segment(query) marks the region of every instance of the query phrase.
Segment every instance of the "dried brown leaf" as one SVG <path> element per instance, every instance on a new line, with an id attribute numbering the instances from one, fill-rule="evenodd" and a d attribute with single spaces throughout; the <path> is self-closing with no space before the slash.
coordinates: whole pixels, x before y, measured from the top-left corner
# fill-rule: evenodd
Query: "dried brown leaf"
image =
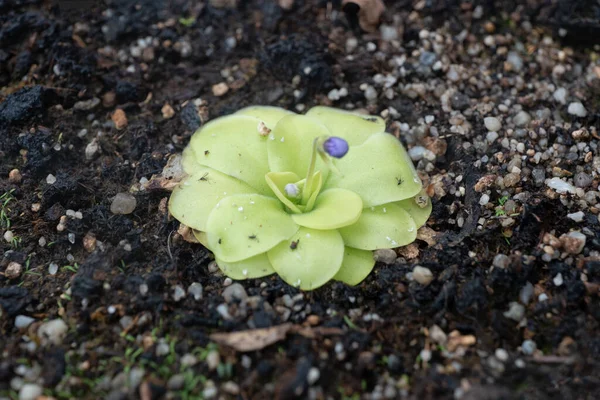
<path id="1" fill-rule="evenodd" d="M 246 352 L 260 350 L 268 346 L 284 339 L 293 326 L 290 322 L 285 324 L 279 325 L 267 328 L 254 329 L 236 332 L 226 333 L 215 333 L 210 335 L 210 339 L 217 343 L 231 347 L 237 351 Z"/>

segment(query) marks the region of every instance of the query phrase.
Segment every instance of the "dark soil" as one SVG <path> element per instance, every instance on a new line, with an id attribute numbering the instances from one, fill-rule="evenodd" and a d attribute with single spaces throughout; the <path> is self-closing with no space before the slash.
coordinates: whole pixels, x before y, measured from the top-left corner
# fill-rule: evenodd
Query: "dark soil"
<path id="1" fill-rule="evenodd" d="M 486 133 L 480 113 L 468 114 L 475 131 L 464 135 L 450 133 L 447 114 L 431 93 L 413 98 L 398 92 L 392 101 L 381 94 L 375 102 L 366 101 L 361 84 L 373 84 L 375 74 L 392 74 L 391 58 L 417 51 L 420 31 L 443 29 L 452 38 L 467 30 L 472 42 L 483 42 L 486 23 L 495 23 L 497 33 L 528 42 L 523 20 L 555 41 L 555 47 L 572 46 L 571 62 L 591 59 L 600 38 L 600 9 L 595 1 L 433 1 L 388 1 L 383 23 L 399 27 L 399 49 L 360 29 L 355 18 L 346 18 L 339 1 L 296 0 L 288 11 L 271 0 L 238 1 L 237 7 L 217 7 L 228 1 L 154 0 L 70 1 L 0 0 L 0 191 L 3 216 L 1 232 L 12 231 L 13 241 L 0 240 L 0 399 L 22 399 L 24 382 L 43 388 L 43 394 L 56 399 L 187 399 L 212 398 L 277 399 L 305 398 L 318 399 L 591 399 L 600 398 L 600 301 L 597 292 L 600 281 L 600 232 L 596 211 L 577 224 L 565 215 L 577 211 L 530 180 L 519 184 L 519 190 L 530 193 L 526 204 L 519 205 L 512 228 L 503 228 L 490 209 L 481 206 L 474 186 L 490 170 L 474 163 L 484 154 L 463 145 Z M 199 245 L 185 242 L 177 232 L 178 223 L 166 213 L 167 191 L 137 191 L 135 212 L 123 216 L 111 213 L 112 198 L 161 172 L 169 156 L 182 151 L 192 133 L 207 120 L 253 104 L 277 105 L 297 111 L 318 104 L 365 109 L 377 115 L 391 106 L 400 114 L 396 119 L 416 126 L 425 115 L 434 115 L 448 147 L 429 172 L 446 191 L 433 197 L 434 209 L 427 227 L 439 233 L 435 246 L 417 240 L 418 258 L 401 257 L 392 265 L 378 264 L 372 274 L 356 288 L 334 283 L 302 294 L 276 277 L 241 282 L 251 301 L 229 303 L 227 318 L 217 308 L 223 304 L 224 277 L 208 268 L 213 256 Z M 240 353 L 210 341 L 209 334 L 275 326 L 287 322 L 315 329 L 314 338 L 291 332 L 284 340 L 255 352 Z M 543 261 L 542 238 L 547 233 L 560 234 L 585 227 L 588 242 L 582 254 Z M 455 110 L 467 110 L 511 87 L 505 82 L 496 90 L 465 83 L 451 101 Z M 599 81 L 586 84 L 576 74 L 566 79 L 587 97 L 588 116 L 575 122 L 600 128 Z M 536 290 L 520 324 L 505 315 L 528 281 Z M 54 345 L 37 336 L 40 324 L 60 318 L 69 326 L 65 337 Z M 443 72 L 420 70 L 417 61 L 397 81 L 403 84 L 439 79 Z M 474 343 L 447 348 L 431 338 L 434 325 L 459 340 L 476 339 Z M 417 264 L 431 269 L 435 279 L 426 287 L 406 276 Z M 203 299 L 173 297 L 177 286 L 186 291 L 194 281 L 203 285 Z M 451 56 L 451 62 L 476 70 L 464 48 Z M 503 72 L 503 58 L 490 50 L 492 80 Z M 111 118 L 118 107 L 126 114 L 128 125 L 118 130 Z M 491 203 L 518 192 L 491 187 Z M 331 89 L 346 87 L 349 95 L 338 101 L 327 97 Z M 497 253 L 509 256 L 506 268 L 490 268 Z M 536 74 L 551 78 L 551 71 L 525 67 L 525 80 Z M 552 139 L 572 147 L 571 133 L 553 133 Z M 215 96 L 212 87 L 223 81 L 230 87 L 225 95 Z M 35 319 L 29 327 L 16 328 L 17 315 Z M 585 164 L 565 158 L 559 167 L 572 170 Z M 358 47 L 348 59 L 347 38 L 356 37 Z M 527 354 L 521 347 L 530 338 L 539 351 Z M 15 277 L 6 273 L 12 261 L 23 268 Z M 317 333 L 316 327 L 339 328 L 340 334 Z M 497 142 L 486 151 L 490 158 L 503 150 Z M 505 175 L 507 166 L 495 160 L 495 173 Z M 511 93 L 513 101 L 523 104 L 524 91 Z M 459 175 L 465 196 L 454 196 Z M 527 106 L 552 106 L 546 101 L 533 99 Z M 481 19 L 471 17 L 477 4 L 484 10 Z M 560 272 L 565 282 L 557 287 L 552 280 Z M 408 145 L 425 143 L 423 134 Z M 167 103 L 175 111 L 172 117 L 163 108 Z M 92 142 L 99 150 L 86 156 Z"/>

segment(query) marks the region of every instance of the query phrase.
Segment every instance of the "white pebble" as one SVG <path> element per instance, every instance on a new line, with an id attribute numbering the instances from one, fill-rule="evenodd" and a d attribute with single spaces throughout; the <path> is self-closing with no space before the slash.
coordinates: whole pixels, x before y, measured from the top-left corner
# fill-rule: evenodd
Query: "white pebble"
<path id="1" fill-rule="evenodd" d="M 35 319 L 31 317 L 23 315 L 17 315 L 15 319 L 15 326 L 17 329 L 26 328 L 32 323 L 36 320 Z"/>
<path id="2" fill-rule="evenodd" d="M 484 206 L 489 203 L 490 197 L 488 194 L 483 194 L 480 199 L 479 202 L 480 205 L 483 206 Z"/>
<path id="3" fill-rule="evenodd" d="M 412 275 L 414 280 L 421 284 L 422 285 L 427 286 L 433 279 L 433 275 L 430 269 L 425 267 L 417 266 L 413 269 Z"/>
<path id="4" fill-rule="evenodd" d="M 553 279 L 553 281 L 554 285 L 558 287 L 562 285 L 564 281 L 563 282 L 563 278 L 562 273 L 558 273 Z"/>
<path id="5" fill-rule="evenodd" d="M 569 104 L 567 112 L 572 115 L 574 115 L 578 117 L 586 117 L 587 115 L 587 111 L 581 102 L 573 102 Z"/>
<path id="6" fill-rule="evenodd" d="M 196 301 L 198 301 L 202 299 L 203 293 L 203 288 L 201 284 L 197 282 L 193 282 L 188 288 L 188 295 L 192 295 Z"/>
<path id="7" fill-rule="evenodd" d="M 43 390 L 42 387 L 36 384 L 32 384 L 28 383 L 23 385 L 19 391 L 19 400 L 35 400 L 43 394 Z"/>
<path id="8" fill-rule="evenodd" d="M 14 239 L 14 235 L 12 231 L 11 230 L 7 230 L 4 234 L 3 236 L 6 242 L 10 243 Z"/>
<path id="9" fill-rule="evenodd" d="M 561 87 L 562 88 L 558 88 L 553 94 L 553 98 L 558 102 L 562 104 L 566 104 L 566 101 L 567 93 L 566 89 Z"/>
<path id="10" fill-rule="evenodd" d="M 499 131 L 501 127 L 501 123 L 500 122 L 497 118 L 493 117 L 488 117 L 484 118 L 484 124 L 487 130 L 491 132 L 495 132 Z"/>
<path id="11" fill-rule="evenodd" d="M 55 183 L 56 181 L 56 177 L 54 175 L 50 174 L 46 177 L 46 182 L 51 185 Z"/>
<path id="12" fill-rule="evenodd" d="M 582 222 L 585 215 L 582 211 L 577 212 L 568 214 L 567 213 L 567 217 L 571 219 L 576 222 Z"/>
<path id="13" fill-rule="evenodd" d="M 177 302 L 178 302 L 183 298 L 185 297 L 186 293 L 183 288 L 179 285 L 176 285 L 173 290 L 173 299 Z"/>
<path id="14" fill-rule="evenodd" d="M 42 345 L 51 344 L 56 345 L 60 345 L 66 335 L 68 330 L 68 326 L 63 320 L 59 318 L 43 323 L 38 329 L 37 334 L 41 341 Z"/>
<path id="15" fill-rule="evenodd" d="M 557 177 L 554 177 L 554 178 L 546 180 L 546 182 L 545 182 L 547 186 L 553 189 L 558 193 L 567 193 L 575 194 L 576 192 L 576 188 L 572 185 L 568 183 Z"/>
<path id="16" fill-rule="evenodd" d="M 314 367 L 312 367 L 309 371 L 307 375 L 307 381 L 309 385 L 312 385 L 317 382 L 320 377 L 320 372 L 318 368 Z"/>

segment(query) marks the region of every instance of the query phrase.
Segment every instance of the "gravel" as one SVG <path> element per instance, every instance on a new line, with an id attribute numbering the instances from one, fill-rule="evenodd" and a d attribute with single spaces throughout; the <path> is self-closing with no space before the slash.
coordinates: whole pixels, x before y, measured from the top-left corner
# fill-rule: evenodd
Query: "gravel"
<path id="1" fill-rule="evenodd" d="M 569 114 L 579 117 L 586 117 L 587 115 L 587 111 L 581 102 L 573 102 L 571 103 L 570 103 L 567 110 Z"/>
<path id="2" fill-rule="evenodd" d="M 416 266 L 413 270 L 412 273 L 413 279 L 419 283 L 420 284 L 426 286 L 430 284 L 433 279 L 433 274 L 429 268 L 424 267 L 420 266 Z"/>
<path id="3" fill-rule="evenodd" d="M 487 130 L 491 132 L 496 132 L 500 130 L 502 125 L 498 119 L 494 117 L 487 117 L 485 118 L 484 119 L 484 124 Z"/>
<path id="4" fill-rule="evenodd" d="M 119 214 L 124 215 L 131 214 L 135 209 L 137 205 L 137 201 L 135 197 L 128 193 L 118 193 L 114 198 L 111 204 L 110 209 L 113 214 Z"/>
<path id="5" fill-rule="evenodd" d="M 67 334 L 68 328 L 67 324 L 61 319 L 55 319 L 44 323 L 40 325 L 37 331 L 37 334 L 41 341 L 42 345 L 60 345 Z"/>

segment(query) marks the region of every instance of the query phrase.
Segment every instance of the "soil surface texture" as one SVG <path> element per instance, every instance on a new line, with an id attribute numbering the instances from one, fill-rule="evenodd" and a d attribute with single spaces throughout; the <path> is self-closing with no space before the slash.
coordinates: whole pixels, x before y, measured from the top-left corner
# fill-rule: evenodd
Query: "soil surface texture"
<path id="1" fill-rule="evenodd" d="M 600 391 L 600 6 L 596 0 L 386 0 L 382 10 L 378 0 L 54 0 L 0 0 L 0 399 L 458 399 L 599 399 Z M 221 275 L 208 250 L 187 241 L 167 209 L 168 191 L 153 188 L 147 181 L 162 171 L 171 155 L 182 152 L 193 132 L 209 120 L 253 104 L 275 105 L 299 112 L 321 104 L 385 117 L 389 131 L 405 144 L 433 201 L 433 214 L 415 243 L 391 253 L 383 251 L 372 274 L 356 288 L 333 282 L 311 292 L 301 292 L 276 277 L 236 282 Z M 226 344 L 233 339 L 256 350 L 242 351 Z"/>

